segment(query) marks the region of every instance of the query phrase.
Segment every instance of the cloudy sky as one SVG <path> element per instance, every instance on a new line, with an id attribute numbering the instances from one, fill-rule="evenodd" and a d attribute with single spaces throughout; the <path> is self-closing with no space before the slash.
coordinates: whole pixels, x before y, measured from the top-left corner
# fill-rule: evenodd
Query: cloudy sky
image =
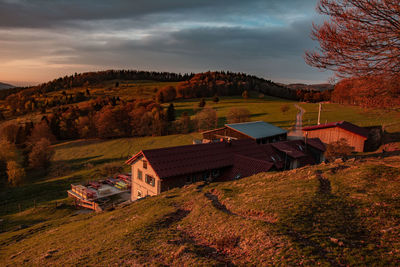
<path id="1" fill-rule="evenodd" d="M 21 85 L 34 84 L 77 72 L 111 69 L 134 69 L 179 72 L 200 72 L 210 70 L 228 70 L 252 74 L 279 82 L 289 83 L 296 82 L 315 83 L 326 82 L 332 73 L 320 71 L 305 64 L 303 57 L 305 50 L 314 48 L 319 44 L 309 38 L 312 22 L 319 22 L 323 19 L 315 12 L 316 0 L 125 0 L 0 0 L 0 81 Z"/>

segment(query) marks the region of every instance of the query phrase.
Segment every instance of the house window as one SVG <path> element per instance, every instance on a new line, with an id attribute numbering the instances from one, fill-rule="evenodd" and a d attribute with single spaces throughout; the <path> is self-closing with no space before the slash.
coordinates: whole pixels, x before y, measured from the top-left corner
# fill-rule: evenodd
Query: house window
<path id="1" fill-rule="evenodd" d="M 143 160 L 143 168 L 146 169 L 147 169 L 147 161 L 145 160 Z"/>
<path id="2" fill-rule="evenodd" d="M 137 190 L 137 199 L 139 199 L 143 197 L 142 194 L 143 193 L 139 190 Z"/>
<path id="3" fill-rule="evenodd" d="M 155 179 L 151 176 L 146 174 L 145 177 L 145 179 L 146 183 L 147 183 L 154 187 L 155 185 Z"/>
<path id="4" fill-rule="evenodd" d="M 137 174 L 137 178 L 140 180 L 142 180 L 142 171 L 138 169 Z"/>

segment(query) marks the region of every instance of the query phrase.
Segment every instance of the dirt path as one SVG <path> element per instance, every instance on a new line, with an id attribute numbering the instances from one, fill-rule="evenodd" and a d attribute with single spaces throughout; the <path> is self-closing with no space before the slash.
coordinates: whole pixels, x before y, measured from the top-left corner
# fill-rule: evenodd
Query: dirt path
<path id="1" fill-rule="evenodd" d="M 266 217 L 260 214 L 244 214 L 233 212 L 232 210 L 228 209 L 226 205 L 221 202 L 217 194 L 216 194 L 212 192 L 208 192 L 204 194 L 208 199 L 212 201 L 212 205 L 217 209 L 220 210 L 225 213 L 234 216 L 241 217 L 241 218 L 249 220 L 266 222 L 272 224 L 276 222 L 275 218 L 270 217 Z"/>
<path id="2" fill-rule="evenodd" d="M 302 136 L 302 124 L 303 116 L 306 111 L 305 109 L 296 104 L 294 105 L 299 111 L 296 116 L 296 120 L 295 129 L 294 131 L 295 135 Z"/>

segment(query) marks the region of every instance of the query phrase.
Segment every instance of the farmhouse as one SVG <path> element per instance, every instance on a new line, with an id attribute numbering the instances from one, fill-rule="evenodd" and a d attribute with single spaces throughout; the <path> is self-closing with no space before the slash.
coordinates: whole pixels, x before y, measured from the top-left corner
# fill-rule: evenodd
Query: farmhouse
<path id="1" fill-rule="evenodd" d="M 338 141 L 343 138 L 347 140 L 348 144 L 353 147 L 356 152 L 364 152 L 365 141 L 367 140 L 369 132 L 367 129 L 358 126 L 346 121 L 341 121 L 339 122 L 335 122 L 306 127 L 302 128 L 303 134 L 309 138 L 319 138 L 323 143 L 327 144 Z"/>
<path id="2" fill-rule="evenodd" d="M 255 141 L 260 144 L 270 143 L 279 141 L 283 141 L 287 139 L 287 131 L 278 127 L 263 121 L 258 121 L 254 122 L 249 122 L 229 124 L 225 124 L 224 127 L 208 131 L 202 133 L 203 135 L 203 139 L 210 140 L 214 140 L 222 138 L 226 139 L 230 138 L 236 140 L 247 139 L 251 139 Z"/>
<path id="3" fill-rule="evenodd" d="M 254 140 L 246 139 L 204 144 L 182 146 L 148 150 L 142 150 L 126 162 L 132 166 L 132 182 L 131 199 L 135 200 L 150 195 L 156 195 L 173 188 L 200 181 L 220 181 L 236 179 L 249 176 L 261 172 L 294 168 L 307 164 L 319 163 L 325 150 L 324 146 L 319 140 L 315 140 L 307 145 L 302 140 L 287 141 L 284 146 L 273 146 L 272 144 L 258 145 Z M 311 154 L 316 151 L 316 155 Z"/>

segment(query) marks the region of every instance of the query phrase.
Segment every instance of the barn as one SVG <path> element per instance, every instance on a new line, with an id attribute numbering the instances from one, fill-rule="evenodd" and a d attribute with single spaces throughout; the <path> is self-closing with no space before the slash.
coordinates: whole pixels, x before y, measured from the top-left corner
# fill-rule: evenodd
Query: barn
<path id="1" fill-rule="evenodd" d="M 317 139 L 310 139 L 307 144 L 300 140 L 288 141 L 280 143 L 258 145 L 254 140 L 248 139 L 202 144 L 181 146 L 140 151 L 125 163 L 131 165 L 132 175 L 132 182 L 131 199 L 135 200 L 150 195 L 156 195 L 173 188 L 200 181 L 225 181 L 249 176 L 261 172 L 290 169 L 310 164 L 320 163 L 325 149 L 323 143 Z"/>
<path id="2" fill-rule="evenodd" d="M 251 139 L 255 141 L 259 144 L 271 143 L 281 141 L 287 140 L 287 131 L 271 124 L 263 121 L 257 121 L 255 122 L 247 122 L 241 123 L 225 124 L 224 127 L 208 131 L 202 133 L 205 140 L 214 140 L 223 138 L 226 139 L 240 140 L 243 139 Z"/>
<path id="3" fill-rule="evenodd" d="M 364 152 L 365 142 L 368 137 L 369 131 L 366 129 L 358 126 L 346 121 L 338 121 L 340 122 L 335 122 L 306 127 L 302 129 L 304 136 L 308 138 L 319 138 L 323 143 L 327 144 L 338 141 L 343 138 L 345 139 L 350 146 L 354 147 L 354 151 L 359 152 Z"/>

